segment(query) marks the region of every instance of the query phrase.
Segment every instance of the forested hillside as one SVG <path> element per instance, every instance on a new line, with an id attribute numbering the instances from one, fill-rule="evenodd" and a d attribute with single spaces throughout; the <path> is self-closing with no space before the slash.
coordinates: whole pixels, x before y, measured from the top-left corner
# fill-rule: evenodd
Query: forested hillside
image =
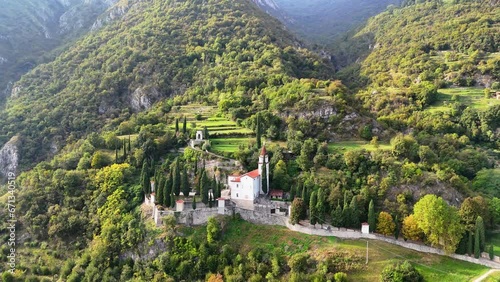
<path id="1" fill-rule="evenodd" d="M 330 70 L 321 59 L 300 47 L 300 43 L 278 26 L 276 21 L 259 10 L 248 1 L 220 2 L 189 1 L 184 3 L 173 1 L 145 1 L 136 4 L 121 22 L 105 27 L 102 31 L 88 35 L 59 56 L 52 62 L 38 67 L 23 77 L 14 87 L 13 96 L 9 100 L 0 125 L 3 143 L 14 134 L 20 134 L 24 142 L 22 156 L 25 165 L 42 158 L 50 151 L 58 150 L 69 137 L 74 140 L 110 122 L 119 123 L 130 117 L 130 113 L 148 108 L 161 99 L 182 94 L 181 102 L 195 101 L 216 103 L 224 93 L 232 93 L 236 102 L 250 104 L 254 93 L 289 82 L 294 77 L 324 77 Z"/>
<path id="2" fill-rule="evenodd" d="M 0 103 L 3 104 L 5 98 L 9 96 L 12 89 L 12 85 L 24 74 L 40 63 L 46 62 L 52 59 L 56 53 L 50 52 L 72 39 L 88 31 L 98 16 L 110 6 L 117 2 L 117 0 L 95 0 L 91 1 L 75 0 L 21 0 L 17 1 L 1 0 L 0 4 L 1 8 L 0 13 Z"/>

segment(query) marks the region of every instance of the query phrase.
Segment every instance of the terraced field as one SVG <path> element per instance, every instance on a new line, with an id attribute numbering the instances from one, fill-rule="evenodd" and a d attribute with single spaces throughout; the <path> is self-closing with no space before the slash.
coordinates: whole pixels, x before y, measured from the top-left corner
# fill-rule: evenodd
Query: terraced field
<path id="1" fill-rule="evenodd" d="M 438 92 L 437 102 L 426 110 L 433 112 L 447 112 L 451 110 L 452 103 L 456 101 L 476 109 L 481 110 L 487 109 L 489 106 L 496 105 L 500 105 L 500 100 L 495 99 L 491 98 L 488 99 L 484 98 L 484 88 L 476 88 L 469 87 L 465 88 L 454 88 L 440 89 Z"/>

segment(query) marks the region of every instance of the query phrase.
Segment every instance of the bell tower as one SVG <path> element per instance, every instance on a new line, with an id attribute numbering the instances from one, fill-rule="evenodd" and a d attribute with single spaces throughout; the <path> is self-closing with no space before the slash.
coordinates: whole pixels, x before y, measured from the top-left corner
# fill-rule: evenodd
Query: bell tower
<path id="1" fill-rule="evenodd" d="M 258 169 L 260 177 L 260 194 L 267 194 L 262 191 L 263 172 L 263 166 L 265 165 L 266 182 L 267 186 L 267 192 L 269 192 L 269 160 L 265 145 L 263 145 L 259 158 L 258 167 Z"/>

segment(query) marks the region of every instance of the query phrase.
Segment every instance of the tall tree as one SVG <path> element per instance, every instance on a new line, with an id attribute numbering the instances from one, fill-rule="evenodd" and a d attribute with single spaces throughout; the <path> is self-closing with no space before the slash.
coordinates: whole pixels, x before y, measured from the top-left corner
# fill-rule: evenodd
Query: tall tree
<path id="1" fill-rule="evenodd" d="M 202 199 L 202 201 L 204 204 L 208 204 L 209 199 L 208 196 L 208 191 L 210 186 L 209 184 L 209 180 L 206 174 L 206 171 L 204 170 L 203 169 L 202 174 L 200 180 L 200 187 Z"/>
<path id="2" fill-rule="evenodd" d="M 383 211 L 381 211 L 378 217 L 377 232 L 384 235 L 388 236 L 394 234 L 395 229 L 396 227 L 392 217 L 389 213 Z"/>
<path id="3" fill-rule="evenodd" d="M 179 131 L 179 120 L 177 117 L 175 120 L 175 132 L 178 133 Z"/>
<path id="4" fill-rule="evenodd" d="M 480 231 L 477 225 L 476 226 L 474 240 L 474 257 L 479 259 L 481 251 L 480 248 Z"/>
<path id="5" fill-rule="evenodd" d="M 205 136 L 203 136 L 205 140 L 209 140 L 209 131 L 207 127 L 208 126 L 204 126 L 203 131 L 203 135 Z"/>
<path id="6" fill-rule="evenodd" d="M 128 138 L 128 151 L 130 154 L 131 150 L 131 137 L 129 133 Z"/>
<path id="7" fill-rule="evenodd" d="M 192 206 L 193 210 L 196 210 L 196 196 L 194 196 L 193 199 Z"/>
<path id="8" fill-rule="evenodd" d="M 181 188 L 181 181 L 180 166 L 179 159 L 177 158 L 173 166 L 173 183 L 172 185 L 173 189 L 173 193 L 177 196 L 181 195 L 180 194 Z"/>
<path id="9" fill-rule="evenodd" d="M 407 239 L 415 241 L 421 240 L 423 237 L 423 233 L 421 229 L 419 228 L 417 223 L 415 220 L 413 215 L 408 215 L 410 216 L 405 217 L 403 221 L 402 233 L 404 238 Z"/>
<path id="10" fill-rule="evenodd" d="M 181 180 L 181 189 L 184 196 L 187 197 L 189 196 L 190 189 L 188 177 L 188 172 L 186 166 L 184 166 L 184 167 Z"/>
<path id="11" fill-rule="evenodd" d="M 300 220 L 305 219 L 306 214 L 305 213 L 306 208 L 303 199 L 299 198 L 295 198 L 291 206 L 290 223 L 293 225 L 297 224 Z"/>
<path id="12" fill-rule="evenodd" d="M 267 195 L 268 193 L 268 187 L 267 182 L 268 176 L 267 167 L 265 163 L 263 164 L 262 165 L 262 189 L 263 193 Z"/>
<path id="13" fill-rule="evenodd" d="M 317 193 L 316 214 L 317 212 L 318 216 L 318 223 L 323 224 L 324 222 L 323 218 L 325 210 L 324 201 L 325 201 L 324 190 L 320 188 Z"/>
<path id="14" fill-rule="evenodd" d="M 171 202 L 170 206 L 171 208 L 175 208 L 176 204 L 176 197 L 174 193 L 172 193 L 171 196 Z"/>
<path id="15" fill-rule="evenodd" d="M 376 217 L 374 209 L 374 204 L 373 200 L 374 199 L 370 200 L 368 212 L 368 225 L 369 223 L 370 232 L 373 232 L 375 229 L 376 231 Z"/>
<path id="16" fill-rule="evenodd" d="M 144 194 L 150 194 L 151 187 L 150 178 L 149 165 L 146 159 L 145 161 L 144 159 L 141 172 L 141 184 Z"/>
<path id="17" fill-rule="evenodd" d="M 476 220 L 475 228 L 479 235 L 479 239 L 480 249 L 481 252 L 485 251 L 485 245 L 486 247 L 485 240 L 485 230 L 483 218 L 480 216 L 478 216 Z"/>
<path id="18" fill-rule="evenodd" d="M 163 180 L 161 181 L 155 181 L 155 200 L 157 204 L 164 205 L 164 185 Z"/>
<path id="19" fill-rule="evenodd" d="M 185 134 L 187 133 L 187 125 L 186 116 L 184 116 L 183 119 L 182 133 Z"/>
<path id="20" fill-rule="evenodd" d="M 350 218 L 352 228 L 358 228 L 360 227 L 359 212 L 357 206 L 357 197 L 355 196 L 353 196 L 349 207 L 351 211 L 351 220 Z"/>
<path id="21" fill-rule="evenodd" d="M 451 253 L 455 251 L 456 247 L 461 239 L 464 229 L 462 225 L 456 208 L 449 206 L 442 198 L 432 194 L 428 194 L 419 200 L 414 207 L 414 217 L 421 229 L 422 229 L 428 240 L 433 246 L 438 246 L 444 249 L 446 253 Z"/>
<path id="22" fill-rule="evenodd" d="M 342 227 L 344 224 L 342 216 L 342 208 L 339 203 L 336 208 L 332 210 L 331 218 L 331 222 L 332 226 L 337 227 Z"/>
<path id="23" fill-rule="evenodd" d="M 472 231 L 468 231 L 467 234 L 468 232 L 467 250 L 467 253 L 470 257 L 473 253 L 473 238 Z"/>
<path id="24" fill-rule="evenodd" d="M 319 221 L 317 220 L 318 216 L 316 210 L 317 199 L 317 195 L 316 191 L 313 191 L 311 194 L 310 198 L 309 207 L 309 214 L 310 222 L 313 226 L 314 225 Z"/>
<path id="25" fill-rule="evenodd" d="M 256 120 L 256 144 L 257 148 L 261 148 L 262 147 L 261 134 L 260 114 L 261 113 L 257 113 Z"/>
<path id="26" fill-rule="evenodd" d="M 164 189 L 164 205 L 168 207 L 169 206 L 170 206 L 172 194 L 172 183 L 173 181 L 172 172 L 170 172 L 166 181 L 165 180 Z"/>

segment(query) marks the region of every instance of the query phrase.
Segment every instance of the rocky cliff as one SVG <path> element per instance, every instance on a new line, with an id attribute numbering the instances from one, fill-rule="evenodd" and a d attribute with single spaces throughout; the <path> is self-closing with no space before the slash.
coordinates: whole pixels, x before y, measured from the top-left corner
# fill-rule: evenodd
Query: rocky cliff
<path id="1" fill-rule="evenodd" d="M 19 154 L 19 150 L 20 140 L 18 136 L 14 136 L 6 143 L 3 146 L 0 150 L 0 179 L 6 177 L 7 173 L 12 172 L 16 172 L 18 164 Z"/>

